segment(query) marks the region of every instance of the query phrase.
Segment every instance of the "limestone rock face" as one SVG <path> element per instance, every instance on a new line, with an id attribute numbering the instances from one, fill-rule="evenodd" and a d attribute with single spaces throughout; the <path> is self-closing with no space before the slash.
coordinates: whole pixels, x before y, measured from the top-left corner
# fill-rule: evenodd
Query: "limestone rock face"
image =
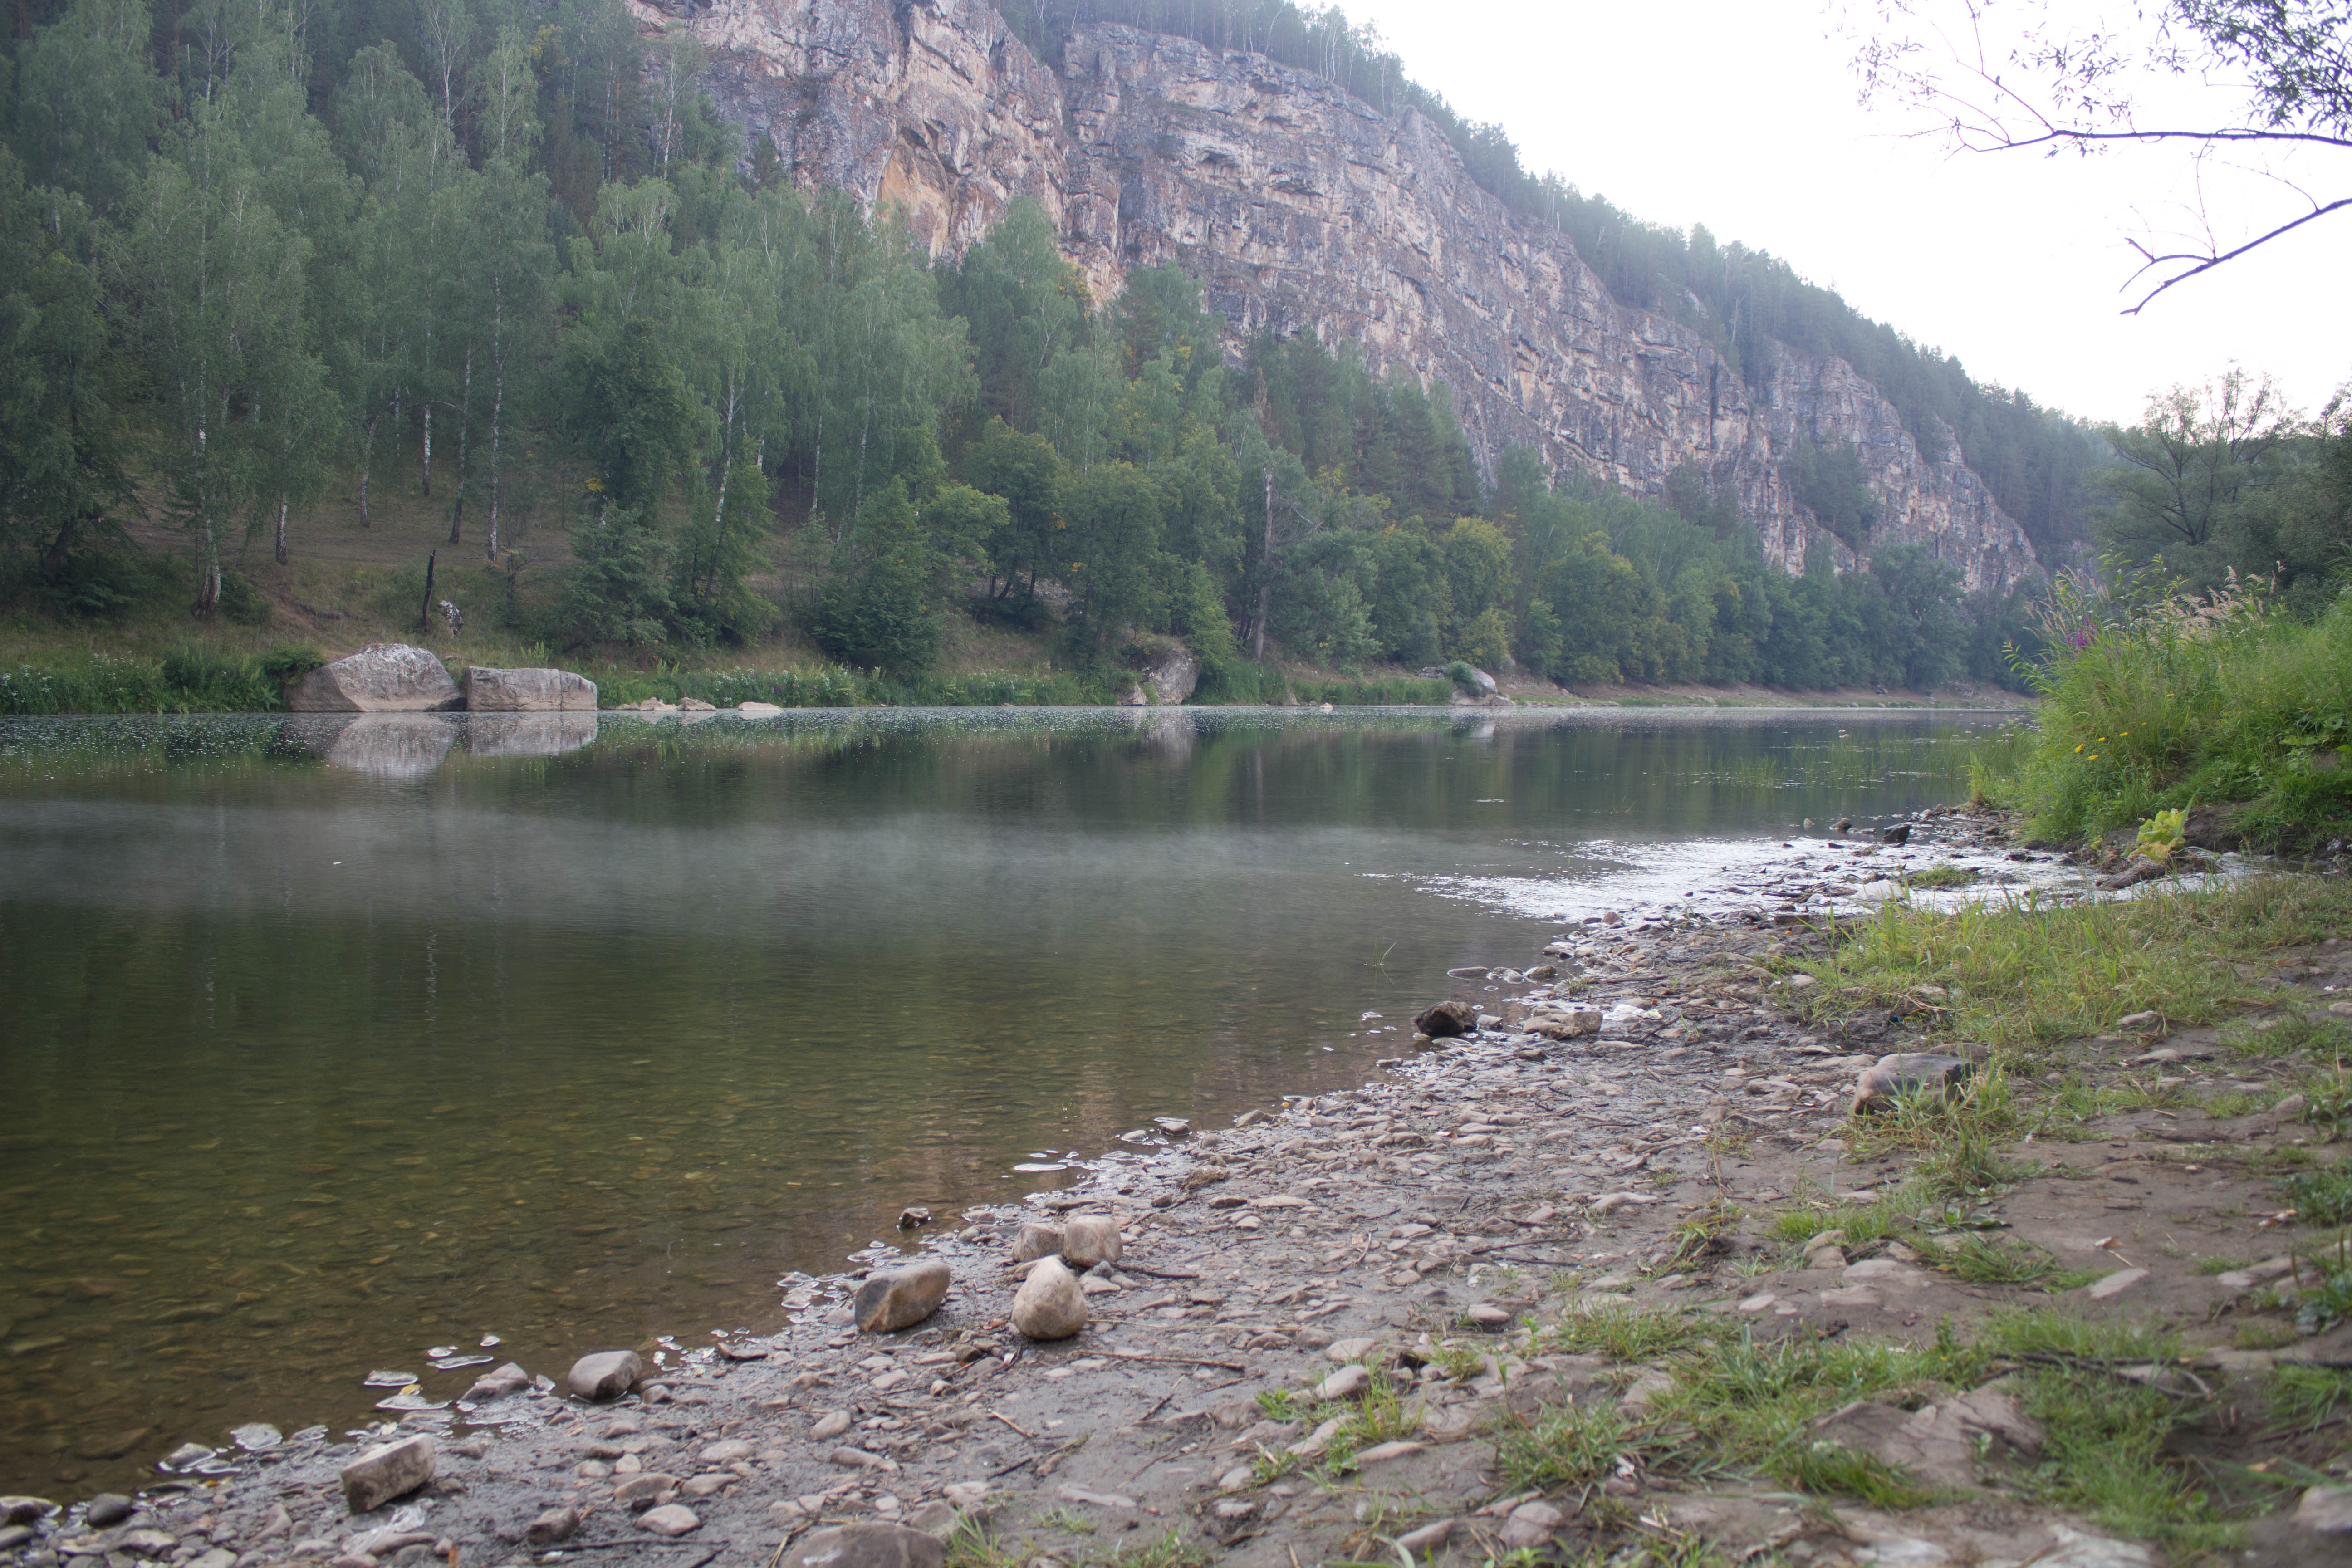
<path id="1" fill-rule="evenodd" d="M 1180 704 L 1189 700 L 1198 687 L 1200 668 L 1197 658 L 1188 648 L 1177 647 L 1152 655 L 1145 663 L 1142 673 L 1158 703 L 1164 705 Z"/>
<path id="2" fill-rule="evenodd" d="M 1969 590 L 1999 590 L 2037 571 L 2030 544 L 1938 426 L 1915 437 L 1885 399 L 1843 361 L 1781 348 L 1751 384 L 1708 344 L 1708 331 L 1614 301 L 1568 241 L 1542 223 L 1513 216 L 1473 181 L 1439 126 L 1412 110 L 1385 113 L 1318 76 L 1252 55 L 1108 23 L 1076 26 L 1051 68 L 1011 35 L 989 0 L 748 0 L 725 7 L 633 0 L 647 32 L 684 20 L 711 56 L 706 83 L 724 117 L 770 138 L 799 184 L 902 205 L 933 255 L 961 256 L 1022 195 L 1039 201 L 1098 301 L 1115 297 L 1131 268 L 1178 261 L 1227 321 L 1231 352 L 1264 330 L 1360 340 L 1373 374 L 1396 367 L 1450 385 L 1466 433 L 1487 464 L 1512 444 L 1654 496 L 1675 469 L 1695 465 L 1736 502 L 1771 560 L 1793 571 L 1822 531 L 1782 479 L 1782 463 L 1801 439 L 1854 446 L 1881 512 L 1871 540 L 1926 544 L 1961 571 Z M 1832 543 L 1841 567 L 1858 564 L 1850 547 Z"/>
<path id="3" fill-rule="evenodd" d="M 406 645 L 373 645 L 312 671 L 287 690 L 288 709 L 297 712 L 423 712 L 450 710 L 463 707 L 464 698 L 437 657 L 428 651 Z"/>

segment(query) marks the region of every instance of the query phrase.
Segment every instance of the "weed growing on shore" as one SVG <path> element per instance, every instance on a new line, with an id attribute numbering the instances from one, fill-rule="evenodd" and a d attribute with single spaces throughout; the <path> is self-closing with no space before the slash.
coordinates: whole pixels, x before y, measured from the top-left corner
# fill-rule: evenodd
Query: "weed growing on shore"
<path id="1" fill-rule="evenodd" d="M 1715 1331 L 1711 1324 L 1681 1313 L 1647 1311 L 1634 1308 L 1612 1306 L 1572 1310 L 1536 1336 L 1536 1352 L 1600 1353 L 1622 1363 L 1647 1361 L 1698 1343 Z"/>
<path id="2" fill-rule="evenodd" d="M 1966 868 L 1947 861 L 1902 878 L 1906 886 L 1914 889 L 1940 890 L 1972 886 L 1982 879 L 1982 871 L 1973 868 Z"/>
<path id="3" fill-rule="evenodd" d="M 1808 962 L 1821 984 L 1807 994 L 1812 1018 L 1830 1022 L 1862 1011 L 1906 1005 L 1923 984 L 1941 986 L 1949 995 L 1936 1021 L 1937 1034 L 2002 1047 L 2032 1047 L 2105 1032 L 2127 1013 L 2154 1009 L 2177 1026 L 2199 1024 L 2290 995 L 2274 979 L 2242 977 L 2236 967 L 2280 947 L 2315 941 L 2352 922 L 2352 887 L 2336 879 L 2262 875 L 2213 890 L 2083 905 L 2062 905 L 2034 897 L 1940 912 L 1890 902 L 1874 917 L 1843 928 L 1832 951 Z M 2262 1049 L 2277 1055 L 2311 1047 L 2319 1025 Z"/>

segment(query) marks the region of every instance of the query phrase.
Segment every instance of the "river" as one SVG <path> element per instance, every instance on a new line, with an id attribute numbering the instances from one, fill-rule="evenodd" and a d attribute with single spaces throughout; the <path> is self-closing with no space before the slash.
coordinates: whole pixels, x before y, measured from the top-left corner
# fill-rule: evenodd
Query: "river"
<path id="1" fill-rule="evenodd" d="M 0 1491 L 73 1491 L 134 1481 L 163 1452 L 247 1421 L 354 1423 L 379 1396 L 371 1371 L 415 1372 L 443 1398 L 486 1356 L 557 1371 L 581 1350 L 777 1322 L 781 1282 L 890 1245 L 902 1206 L 926 1205 L 943 1222 L 1166 1136 L 1153 1118 L 1212 1119 L 1282 1095 L 1362 1082 L 1455 965 L 1525 962 L 1565 920 L 1703 892 L 1709 867 L 1816 818 L 1888 816 L 1964 795 L 1966 756 L 2001 716 L 1880 711 L 857 710 L 655 723 L 626 716 L 0 720 Z"/>

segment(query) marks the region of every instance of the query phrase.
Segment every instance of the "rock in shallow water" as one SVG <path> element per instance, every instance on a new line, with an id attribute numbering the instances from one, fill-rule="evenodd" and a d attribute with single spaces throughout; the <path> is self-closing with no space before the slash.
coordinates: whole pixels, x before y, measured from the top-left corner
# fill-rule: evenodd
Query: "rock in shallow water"
<path id="1" fill-rule="evenodd" d="M 1458 1037 L 1471 1032 L 1475 1026 L 1475 1012 L 1468 1004 L 1449 1000 L 1437 1004 L 1414 1016 L 1413 1026 L 1417 1033 L 1436 1038 Z"/>
<path id="2" fill-rule="evenodd" d="M 944 1262 L 929 1261 L 908 1268 L 875 1272 L 860 1284 L 853 1305 L 859 1331 L 869 1334 L 898 1331 L 920 1322 L 934 1313 L 945 1300 L 950 1283 L 950 1270 Z"/>
<path id="3" fill-rule="evenodd" d="M 1011 1321 L 1018 1331 L 1034 1340 L 1054 1341 L 1073 1337 L 1085 1328 L 1087 1319 L 1087 1300 L 1076 1276 L 1057 1259 L 1048 1258 L 1038 1262 L 1016 1293 L 1011 1311 Z"/>
<path id="4" fill-rule="evenodd" d="M 624 1350 L 591 1353 L 579 1359 L 567 1374 L 566 1386 L 578 1397 L 597 1401 L 609 1401 L 628 1393 L 642 1374 L 642 1363 L 635 1352 Z"/>

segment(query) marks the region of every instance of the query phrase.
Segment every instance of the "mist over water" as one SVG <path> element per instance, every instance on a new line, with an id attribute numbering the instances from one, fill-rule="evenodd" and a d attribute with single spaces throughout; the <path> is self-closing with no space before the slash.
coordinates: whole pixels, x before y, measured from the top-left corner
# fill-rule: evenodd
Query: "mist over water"
<path id="1" fill-rule="evenodd" d="M 360 1385 L 378 1367 L 418 1372 L 433 1399 L 462 1391 L 471 1369 L 429 1370 L 425 1349 L 499 1336 L 496 1354 L 553 1373 L 582 1350 L 779 1322 L 779 1277 L 839 1269 L 911 1203 L 952 1215 L 1067 1178 L 1016 1167 L 1098 1156 L 1155 1116 L 1214 1117 L 1286 1093 L 1362 1082 L 1458 964 L 1523 962 L 1568 920 L 1704 873 L 1711 845 L 1780 839 L 1802 817 L 1891 815 L 1963 795 L 1966 752 L 1995 717 L 1865 713 L 849 711 L 685 725 L 568 715 L 547 726 L 440 716 L 0 721 L 0 1491 L 119 1485 L 184 1439 L 215 1444 L 238 1421 L 355 1423 L 381 1394 Z"/>

